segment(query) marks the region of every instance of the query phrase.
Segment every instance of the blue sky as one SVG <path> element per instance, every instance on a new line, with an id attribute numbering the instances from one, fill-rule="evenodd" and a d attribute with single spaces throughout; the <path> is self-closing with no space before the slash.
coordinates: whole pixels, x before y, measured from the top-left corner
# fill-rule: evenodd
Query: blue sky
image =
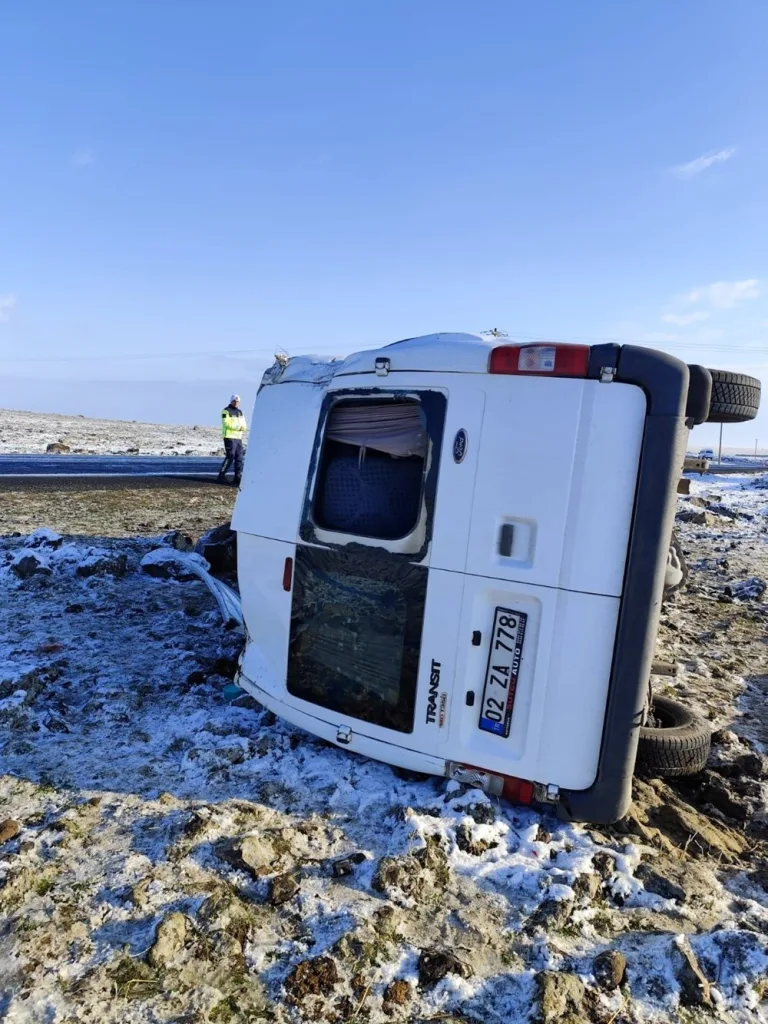
<path id="1" fill-rule="evenodd" d="M 0 11 L 0 322 L 0 403 L 32 405 L 39 380 L 39 403 L 63 411 L 108 412 L 131 417 L 217 419 L 219 399 L 235 387 L 248 398 L 274 348 L 339 352 L 437 330 L 506 329 L 513 337 L 606 338 L 654 344 L 696 361 L 768 376 L 768 60 L 768 6 L 761 0 L 548 3 L 409 0 L 258 2 L 5 0 Z M 727 431 L 731 444 L 768 443 L 768 404 L 760 422 Z M 713 428 L 701 428 L 695 438 L 710 441 Z"/>

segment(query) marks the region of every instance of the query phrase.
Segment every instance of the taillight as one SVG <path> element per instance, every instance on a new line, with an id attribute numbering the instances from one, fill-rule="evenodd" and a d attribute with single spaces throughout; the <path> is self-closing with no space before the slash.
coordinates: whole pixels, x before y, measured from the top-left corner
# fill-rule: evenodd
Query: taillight
<path id="1" fill-rule="evenodd" d="M 555 377 L 587 377 L 590 352 L 590 346 L 563 344 L 550 345 L 542 344 L 535 345 L 510 345 L 500 346 L 492 350 L 489 363 L 489 372 L 493 374 L 536 375 L 547 375 Z"/>
<path id="2" fill-rule="evenodd" d="M 513 803 L 524 804 L 526 805 L 531 804 L 534 798 L 534 783 L 514 777 L 504 776 L 504 783 L 502 793 L 503 797 Z"/>
<path id="3" fill-rule="evenodd" d="M 526 780 L 494 773 L 469 765 L 453 762 L 446 762 L 446 775 L 454 780 L 463 784 L 476 787 L 490 795 L 501 796 L 514 803 L 529 804 L 534 800 L 534 784 Z"/>

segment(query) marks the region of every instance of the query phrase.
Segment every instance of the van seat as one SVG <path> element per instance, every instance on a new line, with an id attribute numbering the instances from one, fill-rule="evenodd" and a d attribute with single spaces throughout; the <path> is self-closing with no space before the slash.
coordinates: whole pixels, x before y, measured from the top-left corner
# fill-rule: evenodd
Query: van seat
<path id="1" fill-rule="evenodd" d="M 419 517 L 424 461 L 419 457 L 395 458 L 368 448 L 363 452 L 356 446 L 333 442 L 328 442 L 326 449 L 315 512 L 317 522 L 324 529 L 390 540 L 405 537 L 416 527 Z"/>

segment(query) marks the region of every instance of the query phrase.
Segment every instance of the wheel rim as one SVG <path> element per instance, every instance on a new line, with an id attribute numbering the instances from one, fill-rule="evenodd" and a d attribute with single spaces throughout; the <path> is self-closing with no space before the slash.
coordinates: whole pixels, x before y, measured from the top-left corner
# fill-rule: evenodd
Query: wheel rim
<path id="1" fill-rule="evenodd" d="M 663 729 L 674 728 L 677 724 L 671 714 L 664 709 L 659 707 L 654 701 L 651 710 L 651 717 L 654 723 L 655 728 Z"/>

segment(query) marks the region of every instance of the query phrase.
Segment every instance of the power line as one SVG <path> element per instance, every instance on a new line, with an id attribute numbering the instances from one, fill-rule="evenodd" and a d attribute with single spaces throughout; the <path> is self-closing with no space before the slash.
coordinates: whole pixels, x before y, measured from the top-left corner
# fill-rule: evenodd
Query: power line
<path id="1" fill-rule="evenodd" d="M 271 347 L 221 350 L 133 353 L 99 354 L 79 356 L 0 357 L 0 364 L 70 363 L 116 361 L 154 361 L 178 358 L 190 359 L 228 356 L 237 357 L 274 356 L 276 350 L 287 352 L 281 345 Z M 517 341 L 530 341 L 564 343 L 584 342 L 595 344 L 608 343 L 637 345 L 662 349 L 692 350 L 704 352 L 735 352 L 759 355 L 768 355 L 768 347 L 763 346 L 737 345 L 725 342 L 715 343 L 675 342 L 667 341 L 654 342 L 636 339 L 621 339 L 614 337 L 601 337 L 574 335 L 568 338 L 560 338 L 547 333 L 533 334 L 511 332 L 506 340 L 513 344 Z M 331 349 L 326 346 L 320 346 L 313 349 L 312 354 L 325 355 L 338 354 L 338 349 Z M 385 346 L 389 342 L 373 343 L 365 348 L 376 349 Z"/>
<path id="2" fill-rule="evenodd" d="M 176 358 L 194 358 L 207 357 L 268 355 L 274 357 L 276 348 L 284 351 L 280 345 L 269 348 L 255 348 L 232 350 L 213 350 L 198 352 L 181 351 L 177 352 L 108 354 L 104 353 L 82 356 L 10 357 L 12 358 L 0 357 L 0 363 L 39 363 L 62 362 L 125 361 L 158 360 Z M 320 349 L 318 354 L 324 354 Z"/>

